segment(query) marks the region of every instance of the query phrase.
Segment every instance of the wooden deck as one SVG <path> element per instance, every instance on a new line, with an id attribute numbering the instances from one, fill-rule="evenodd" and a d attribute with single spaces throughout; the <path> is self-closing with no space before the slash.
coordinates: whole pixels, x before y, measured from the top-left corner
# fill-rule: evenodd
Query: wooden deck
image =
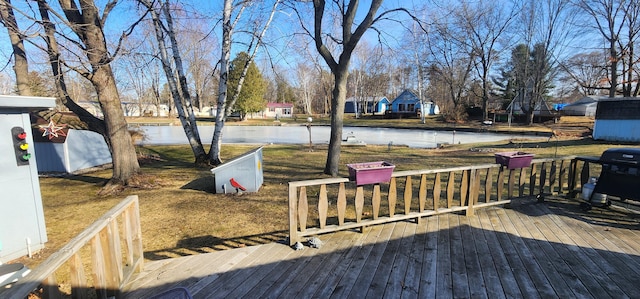
<path id="1" fill-rule="evenodd" d="M 514 203 L 509 208 L 495 207 L 477 210 L 475 216 L 448 214 L 425 218 L 422 225 L 404 221 L 366 228 L 363 233 L 345 231 L 318 236 L 325 243 L 320 249 L 306 248 L 297 252 L 283 243 L 275 243 L 164 260 L 147 262 L 144 269 L 127 288 L 125 298 L 141 298 L 180 286 L 188 289 L 194 298 L 330 298 L 362 297 L 373 298 L 522 298 L 640 298 L 640 226 L 637 214 L 596 209 L 586 213 L 581 211 L 576 202 L 559 200 L 538 203 L 530 199 Z"/>

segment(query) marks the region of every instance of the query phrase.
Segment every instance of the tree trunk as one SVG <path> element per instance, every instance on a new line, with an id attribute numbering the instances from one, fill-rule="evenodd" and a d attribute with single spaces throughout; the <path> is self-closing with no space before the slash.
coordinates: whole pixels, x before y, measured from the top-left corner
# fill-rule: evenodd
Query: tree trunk
<path id="1" fill-rule="evenodd" d="M 483 56 L 482 61 L 482 104 L 483 118 L 482 120 L 484 121 L 488 119 L 488 111 L 489 93 L 490 85 L 489 87 L 488 69 L 489 67 Z"/>
<path id="2" fill-rule="evenodd" d="M 615 97 L 616 93 L 617 85 L 617 77 L 618 77 L 617 73 L 618 55 L 616 49 L 616 43 L 615 39 L 612 38 L 610 41 L 610 60 L 611 64 L 610 67 L 611 85 L 609 91 L 609 97 L 611 98 Z"/>
<path id="3" fill-rule="evenodd" d="M 222 143 L 222 131 L 226 117 L 226 102 L 228 85 L 227 87 L 229 72 L 229 64 L 231 48 L 231 36 L 232 26 L 231 22 L 232 2 L 231 0 L 224 0 L 222 31 L 222 41 L 220 65 L 220 78 L 218 88 L 217 113 L 215 120 L 215 125 L 213 137 L 209 154 L 209 163 L 212 165 L 218 165 L 222 163 L 220 156 L 220 152 Z"/>
<path id="4" fill-rule="evenodd" d="M 17 90 L 20 95 L 28 96 L 32 94 L 28 82 L 28 62 L 24 45 L 23 40 L 21 37 L 10 0 L 2 0 L 0 3 L 0 16 L 4 25 L 7 30 L 11 42 L 14 61 L 14 65 L 13 67 L 16 78 Z"/>
<path id="5" fill-rule="evenodd" d="M 96 88 L 97 96 L 104 115 L 104 119 L 110 143 L 110 149 L 112 156 L 113 170 L 110 184 L 127 185 L 130 179 L 140 171 L 136 153 L 133 144 L 126 120 L 125 120 L 113 74 L 109 65 L 104 65 L 96 69 L 94 73 L 92 82 Z"/>
<path id="6" fill-rule="evenodd" d="M 129 184 L 131 180 L 140 170 L 136 152 L 128 128 L 124 115 L 115 80 L 110 64 L 112 60 L 108 51 L 102 25 L 104 20 L 94 2 L 89 0 L 80 0 L 80 7 L 73 1 L 59 1 L 71 27 L 82 42 L 87 57 L 91 68 L 91 74 L 84 74 L 90 80 L 96 91 L 98 100 L 103 112 L 109 148 L 112 156 L 113 167 L 111 180 L 104 190 L 108 193 L 111 188 Z"/>
<path id="7" fill-rule="evenodd" d="M 173 21 L 169 12 L 167 3 L 161 4 L 161 9 L 166 20 L 166 28 L 162 23 L 159 13 L 155 10 L 152 3 L 145 1 L 141 1 L 150 11 L 153 21 L 156 40 L 160 54 L 162 65 L 178 116 L 195 158 L 195 164 L 201 166 L 206 165 L 207 155 L 202 144 L 194 114 L 183 65 L 173 27 Z M 172 61 L 167 50 L 168 47 L 165 41 L 163 31 L 169 35 L 173 57 Z M 176 72 L 178 76 L 178 80 L 174 77 Z M 175 65 L 175 70 L 170 67 Z M 182 89 L 182 93 L 178 88 Z"/>
<path id="8" fill-rule="evenodd" d="M 45 0 L 38 0 L 38 6 L 45 34 L 44 38 L 47 45 L 47 52 L 55 83 L 57 96 L 61 103 L 71 111 L 78 116 L 81 121 L 87 124 L 89 130 L 101 134 L 109 147 L 111 142 L 106 132 L 106 127 L 104 121 L 96 117 L 73 101 L 67 90 L 63 70 L 62 70 L 60 54 L 55 36 L 55 26 L 50 20 Z"/>
<path id="9" fill-rule="evenodd" d="M 342 134 L 347 88 L 348 68 L 348 64 L 347 67 L 339 68 L 336 72 L 334 86 L 332 93 L 331 110 L 331 129 L 329 145 L 324 173 L 335 177 L 338 175 L 340 154 L 341 150 Z"/>

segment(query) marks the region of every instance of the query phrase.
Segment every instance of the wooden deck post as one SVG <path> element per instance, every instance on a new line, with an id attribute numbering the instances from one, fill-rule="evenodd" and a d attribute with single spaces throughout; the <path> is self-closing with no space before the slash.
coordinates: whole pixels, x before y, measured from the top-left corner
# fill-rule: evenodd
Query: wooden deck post
<path id="1" fill-rule="evenodd" d="M 405 215 L 409 215 L 411 207 L 412 195 L 413 197 L 412 190 L 413 192 L 412 183 L 412 178 L 411 176 L 407 176 L 405 180 L 405 186 L 403 198 L 404 198 L 404 213 Z"/>
<path id="2" fill-rule="evenodd" d="M 291 246 L 298 242 L 297 229 L 298 225 L 297 224 L 297 187 L 290 183 L 289 186 L 289 245 Z"/>
<path id="3" fill-rule="evenodd" d="M 379 183 L 375 184 L 374 183 L 373 189 L 372 200 L 372 204 L 373 220 L 378 219 L 381 201 L 381 187 Z"/>
<path id="4" fill-rule="evenodd" d="M 477 169 L 472 169 L 471 171 L 470 169 L 469 180 L 469 188 L 468 201 L 466 213 L 466 216 L 473 216 L 474 214 L 474 202 L 476 199 L 478 195 L 476 191 L 476 185 L 479 184 L 478 180 Z"/>
<path id="5" fill-rule="evenodd" d="M 346 195 L 345 184 L 341 182 L 339 185 L 338 197 L 337 202 L 337 207 L 338 221 L 339 225 L 343 225 L 345 220 L 346 206 Z"/>
<path id="6" fill-rule="evenodd" d="M 321 228 L 325 228 L 326 226 L 327 215 L 328 205 L 328 200 L 327 189 L 326 184 L 322 184 L 320 187 L 318 203 L 319 226 Z"/>

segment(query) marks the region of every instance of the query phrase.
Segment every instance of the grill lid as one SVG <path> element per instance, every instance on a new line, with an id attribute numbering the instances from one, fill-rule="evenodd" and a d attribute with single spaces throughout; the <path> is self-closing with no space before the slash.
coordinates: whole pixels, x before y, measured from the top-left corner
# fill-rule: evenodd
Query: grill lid
<path id="1" fill-rule="evenodd" d="M 616 148 L 612 149 L 608 149 L 603 152 L 600 158 L 600 161 L 603 162 L 623 163 L 636 165 L 640 164 L 640 148 Z"/>

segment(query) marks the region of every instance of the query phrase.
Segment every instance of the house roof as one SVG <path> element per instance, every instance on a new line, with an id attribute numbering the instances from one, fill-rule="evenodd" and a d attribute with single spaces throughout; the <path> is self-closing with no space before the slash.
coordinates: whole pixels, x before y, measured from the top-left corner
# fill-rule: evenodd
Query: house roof
<path id="1" fill-rule="evenodd" d="M 271 102 L 267 103 L 267 108 L 292 108 L 293 106 L 293 104 L 291 103 L 282 103 Z"/>
<path id="2" fill-rule="evenodd" d="M 597 103 L 600 99 L 600 98 L 593 96 L 586 96 L 566 106 L 573 106 L 584 105 L 593 103 Z"/>
<path id="3" fill-rule="evenodd" d="M 396 103 L 409 102 L 409 103 L 416 102 L 420 101 L 417 95 L 412 91 L 407 89 L 408 90 L 405 90 L 392 101 L 392 103 Z M 425 97 L 425 102 L 434 102 L 429 99 Z"/>
<path id="4" fill-rule="evenodd" d="M 381 102 L 385 101 L 389 102 L 389 101 L 386 97 L 382 96 L 373 96 L 369 97 L 365 97 L 360 99 L 356 99 L 356 97 L 350 97 L 346 99 L 346 102 L 353 102 L 357 100 L 363 100 L 369 102 L 376 102 L 374 101 Z"/>

